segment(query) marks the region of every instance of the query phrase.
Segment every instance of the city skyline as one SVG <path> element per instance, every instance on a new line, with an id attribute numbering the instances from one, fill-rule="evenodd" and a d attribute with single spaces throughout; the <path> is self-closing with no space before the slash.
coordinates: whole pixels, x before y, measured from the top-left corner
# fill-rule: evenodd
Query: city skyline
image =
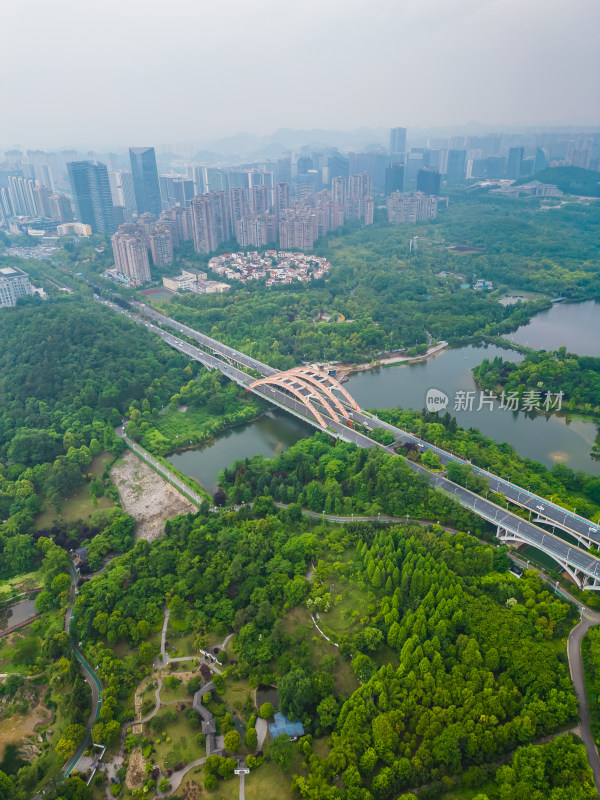
<path id="1" fill-rule="evenodd" d="M 422 128 L 437 125 L 466 125 L 475 120 L 485 126 L 592 125 L 599 123 L 600 73 L 595 35 L 600 21 L 600 6 L 593 0 L 579 0 L 577 14 L 571 14 L 565 0 L 459 0 L 450 7 L 441 0 L 375 6 L 367 11 L 358 1 L 277 5 L 273 0 L 260 0 L 250 7 L 236 0 L 226 6 L 178 0 L 160 20 L 139 0 L 124 4 L 105 0 L 82 35 L 79 7 L 71 0 L 50 5 L 38 0 L 4 8 L 1 18 L 7 30 L 18 32 L 3 43 L 3 98 L 11 113 L 3 115 L 1 147 L 114 146 L 116 141 L 211 141 L 245 129 L 260 135 L 281 128 L 334 128 L 349 130 L 357 126 Z M 294 97 L 294 103 L 256 102 L 262 85 L 270 87 L 264 97 Z M 322 93 L 315 89 L 324 76 L 330 76 L 332 90 Z M 265 59 L 252 57 L 259 42 L 268 42 Z M 193 30 L 205 30 L 201 46 L 193 44 Z M 210 67 L 211 81 L 197 80 Z M 226 32 L 227 53 L 222 38 L 209 32 Z M 142 79 L 144 91 L 132 88 Z M 28 59 L 20 57 L 26 44 Z"/>

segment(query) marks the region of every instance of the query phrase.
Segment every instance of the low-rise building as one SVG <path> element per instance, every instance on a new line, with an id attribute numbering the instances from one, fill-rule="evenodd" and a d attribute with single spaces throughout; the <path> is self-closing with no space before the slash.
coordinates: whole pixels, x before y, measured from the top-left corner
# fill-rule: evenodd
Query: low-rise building
<path id="1" fill-rule="evenodd" d="M 210 260 L 208 265 L 211 271 L 226 279 L 239 281 L 245 283 L 251 280 L 257 280 L 265 278 L 267 287 L 277 284 L 289 284 L 296 280 L 306 282 L 325 277 L 328 273 L 331 267 L 330 263 L 323 257 L 305 254 L 301 252 L 291 252 L 283 250 L 267 250 L 262 255 L 255 251 L 250 251 L 246 253 L 233 253 L 214 257 Z"/>
<path id="2" fill-rule="evenodd" d="M 190 291 L 200 294 L 221 293 L 229 290 L 229 284 L 223 282 L 207 280 L 207 273 L 191 268 L 186 268 L 180 275 L 172 277 L 163 277 L 162 281 L 164 286 L 173 291 Z"/>
<path id="3" fill-rule="evenodd" d="M 26 272 L 17 267 L 8 266 L 0 268 L 0 308 L 15 306 L 18 299 L 29 295 L 33 295 L 36 290 L 32 285 Z"/>
<path id="4" fill-rule="evenodd" d="M 562 197 L 563 193 L 556 185 L 548 184 L 544 184 L 537 180 L 533 180 L 525 184 L 516 185 L 514 184 L 508 185 L 504 182 L 496 188 L 490 190 L 490 194 L 497 194 L 511 198 L 517 198 L 521 196 L 550 197 Z"/>
<path id="5" fill-rule="evenodd" d="M 85 237 L 91 236 L 92 232 L 91 225 L 79 222 L 67 222 L 62 224 L 57 224 L 57 232 L 59 236 L 70 235 Z"/>

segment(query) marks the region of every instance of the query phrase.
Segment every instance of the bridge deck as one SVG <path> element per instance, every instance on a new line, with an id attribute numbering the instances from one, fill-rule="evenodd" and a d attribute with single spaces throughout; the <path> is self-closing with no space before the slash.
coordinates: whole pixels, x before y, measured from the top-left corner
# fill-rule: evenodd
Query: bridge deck
<path id="1" fill-rule="evenodd" d="M 343 421 L 331 419 L 327 409 L 315 401 L 326 426 L 311 416 L 306 404 L 269 384 L 252 387 L 255 380 L 253 376 L 222 360 L 224 358 L 265 375 L 275 375 L 277 370 L 140 304 L 135 304 L 146 316 L 175 329 L 182 335 L 191 337 L 210 350 L 210 354 L 126 310 L 96 296 L 98 301 L 158 334 L 165 342 L 180 352 L 210 368 L 218 369 L 231 380 L 315 427 L 345 441 L 353 442 L 360 447 L 379 447 L 393 454 L 393 448 L 381 444 L 352 428 Z M 591 581 L 582 588 L 600 588 L 600 559 L 573 546 L 551 533 L 479 496 L 441 476 L 433 474 L 419 464 L 407 461 L 413 469 L 426 477 L 436 487 L 444 490 L 453 496 L 455 500 L 487 521 L 513 533 L 516 540 L 530 543 L 566 566 L 574 579 L 581 574 L 581 583 Z M 422 448 L 430 449 L 437 453 L 443 464 L 451 460 L 467 464 L 487 477 L 493 490 L 502 492 L 508 499 L 525 508 L 539 512 L 539 505 L 544 507 L 543 516 L 560 529 L 568 517 L 569 523 L 584 540 L 600 544 L 600 533 L 590 521 L 566 511 L 552 503 L 520 488 L 506 480 L 473 466 L 468 462 L 374 416 L 355 409 L 343 401 L 350 419 L 372 428 L 376 427 L 391 431 L 398 442 L 414 441 Z"/>

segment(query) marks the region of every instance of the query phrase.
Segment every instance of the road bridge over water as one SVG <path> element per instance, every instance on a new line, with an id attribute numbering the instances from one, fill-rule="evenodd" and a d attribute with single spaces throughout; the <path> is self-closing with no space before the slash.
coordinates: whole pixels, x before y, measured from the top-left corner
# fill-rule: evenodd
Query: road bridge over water
<path id="1" fill-rule="evenodd" d="M 392 432 L 396 445 L 413 442 L 422 450 L 429 449 L 436 453 L 444 465 L 452 461 L 468 465 L 487 479 L 491 490 L 502 493 L 508 501 L 535 514 L 535 521 L 524 520 L 520 516 L 409 460 L 407 464 L 437 488 L 451 495 L 458 502 L 495 526 L 498 538 L 508 543 L 531 545 L 553 558 L 571 577 L 581 589 L 600 590 L 600 559 L 533 523 L 545 523 L 566 532 L 585 546 L 600 546 L 600 531 L 593 523 L 500 477 L 478 468 L 461 458 L 392 425 L 361 409 L 334 379 L 309 367 L 282 372 L 216 340 L 159 313 L 140 303 L 133 303 L 131 310 L 122 308 L 96 295 L 96 300 L 151 330 L 178 351 L 212 369 L 218 369 L 227 377 L 246 389 L 330 435 L 361 447 L 378 447 L 395 454 L 394 446 L 382 445 L 354 428 L 356 422 L 369 431 L 378 428 Z M 178 336 L 194 339 L 198 345 L 193 345 Z M 176 331 L 179 336 L 164 330 L 160 325 Z"/>

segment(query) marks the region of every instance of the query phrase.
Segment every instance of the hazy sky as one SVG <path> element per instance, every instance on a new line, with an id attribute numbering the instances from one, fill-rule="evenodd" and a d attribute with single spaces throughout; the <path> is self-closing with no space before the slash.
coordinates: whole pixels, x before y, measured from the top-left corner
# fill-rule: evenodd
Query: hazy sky
<path id="1" fill-rule="evenodd" d="M 54 147 L 65 145 L 96 147 L 205 140 L 243 130 L 263 135 L 280 127 L 349 129 L 362 126 L 426 126 L 462 124 L 475 120 L 492 125 L 529 125 L 563 123 L 596 124 L 600 122 L 600 0 L 167 0 L 17 0 L 0 4 L 0 146 Z"/>

